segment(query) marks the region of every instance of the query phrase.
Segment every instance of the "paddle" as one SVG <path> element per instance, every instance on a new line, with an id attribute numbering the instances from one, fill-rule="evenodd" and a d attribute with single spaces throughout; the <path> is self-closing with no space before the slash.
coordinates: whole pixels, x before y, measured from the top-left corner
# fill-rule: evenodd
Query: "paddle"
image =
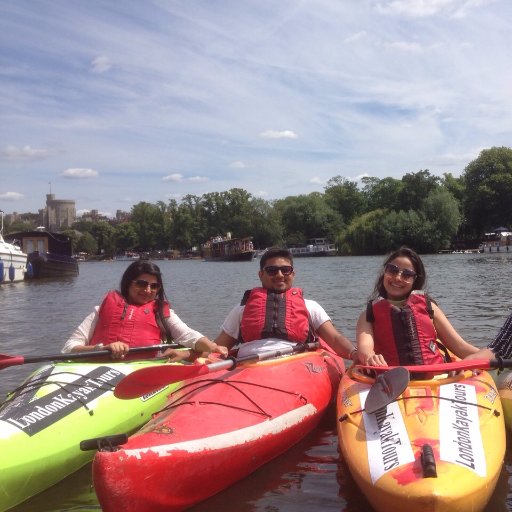
<path id="1" fill-rule="evenodd" d="M 476 359 L 472 360 L 462 360 L 445 363 L 439 363 L 422 365 L 386 366 L 380 366 L 358 365 L 355 367 L 365 369 L 372 370 L 376 372 L 385 372 L 394 368 L 404 368 L 413 373 L 421 373 L 444 372 L 477 369 L 487 370 L 488 369 L 497 369 L 512 368 L 512 359 Z"/>
<path id="2" fill-rule="evenodd" d="M 150 368 L 144 368 L 133 372 L 122 379 L 116 386 L 113 394 L 117 397 L 123 399 L 133 399 L 155 391 L 169 384 L 177 382 L 222 370 L 232 370 L 241 364 L 266 360 L 282 356 L 316 349 L 321 345 L 316 342 L 298 344 L 292 347 L 234 358 L 230 358 L 209 364 L 194 364 L 190 365 L 182 364 L 177 365 L 173 364 Z M 146 371 L 148 370 L 159 370 L 157 371 Z"/>
<path id="3" fill-rule="evenodd" d="M 4 354 L 0 354 L 0 370 L 12 366 L 21 365 L 31 363 L 65 360 L 64 361 L 72 360 L 87 359 L 108 356 L 112 353 L 106 349 L 87 352 L 83 352 L 62 354 L 63 353 L 49 355 L 37 356 L 11 356 Z M 170 348 L 180 348 L 182 345 L 174 344 L 159 344 L 157 345 L 130 348 L 129 353 L 131 354 L 141 352 L 145 352 L 163 350 Z"/>
<path id="4" fill-rule="evenodd" d="M 366 399 L 364 408 L 366 412 L 370 414 L 382 409 L 392 402 L 405 391 L 410 381 L 409 371 L 403 367 L 397 367 L 378 375 L 369 391 Z"/>

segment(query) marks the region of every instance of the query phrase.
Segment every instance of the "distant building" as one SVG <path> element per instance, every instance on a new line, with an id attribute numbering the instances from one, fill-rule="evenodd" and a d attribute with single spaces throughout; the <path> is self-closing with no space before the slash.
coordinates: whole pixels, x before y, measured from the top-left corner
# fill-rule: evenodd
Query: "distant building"
<path id="1" fill-rule="evenodd" d="M 71 227 L 76 220 L 75 200 L 56 200 L 54 194 L 46 194 L 46 208 L 39 210 L 40 224 L 45 227 L 50 231 L 56 232 L 71 228 Z"/>
<path id="2" fill-rule="evenodd" d="M 126 212 L 121 210 L 117 210 L 116 212 L 116 216 L 115 217 L 117 222 L 129 222 L 131 218 L 131 214 L 130 212 Z"/>

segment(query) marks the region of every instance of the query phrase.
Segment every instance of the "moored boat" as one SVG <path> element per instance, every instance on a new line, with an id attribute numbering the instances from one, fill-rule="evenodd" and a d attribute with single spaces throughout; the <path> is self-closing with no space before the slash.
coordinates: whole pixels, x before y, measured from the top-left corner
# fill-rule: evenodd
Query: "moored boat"
<path id="1" fill-rule="evenodd" d="M 43 226 L 32 231 L 13 233 L 8 235 L 9 238 L 14 237 L 21 242 L 23 250 L 27 253 L 27 257 L 29 270 L 27 273 L 27 278 L 44 278 L 72 276 L 78 275 L 79 271 L 78 263 L 76 259 L 72 257 L 72 247 L 70 238 L 64 234 L 48 232 Z"/>
<path id="2" fill-rule="evenodd" d="M 119 380 L 136 369 L 163 364 L 162 359 L 121 363 L 75 363 L 69 362 L 46 365 L 37 370 L 0 405 L 0 512 L 5 511 L 55 484 L 90 461 L 95 453 L 80 450 L 80 442 L 85 439 L 132 432 L 150 419 L 151 415 L 162 407 L 172 386 L 168 386 L 152 394 L 131 400 L 121 400 L 115 397 L 112 391 Z"/>
<path id="3" fill-rule="evenodd" d="M 221 491 L 287 450 L 307 435 L 318 423 L 331 402 L 344 367 L 342 359 L 323 349 L 240 366 L 233 370 L 225 370 L 187 380 L 171 394 L 166 408 L 158 414 L 117 451 L 98 451 L 93 462 L 94 487 L 103 511 L 145 512 L 176 511 L 185 509 Z"/>
<path id="4" fill-rule="evenodd" d="M 230 233 L 228 232 L 226 237 L 217 236 L 202 245 L 202 250 L 203 256 L 206 261 L 250 261 L 255 257 L 255 252 L 252 241 L 252 237 L 236 238 L 232 238 Z"/>
<path id="5" fill-rule="evenodd" d="M 364 410 L 366 398 L 375 380 L 356 368 L 350 368 L 342 379 L 337 397 L 338 429 L 340 449 L 354 479 L 376 511 L 455 512 L 482 511 L 493 493 L 503 462 L 505 450 L 505 430 L 500 398 L 492 378 L 488 372 L 463 371 L 452 377 L 442 374 L 428 380 L 412 380 L 404 392 L 385 407 L 370 414 Z"/>
<path id="6" fill-rule="evenodd" d="M 306 244 L 302 246 L 293 246 L 288 248 L 288 249 L 294 258 L 301 257 L 310 257 L 331 256 L 335 256 L 337 252 L 334 244 L 330 243 L 328 239 L 324 238 L 314 238 L 306 241 Z"/>
<path id="7" fill-rule="evenodd" d="M 3 224 L 4 212 L 0 210 L 1 221 L 0 234 L 0 284 L 6 282 L 15 282 L 24 280 L 25 276 L 27 261 L 27 254 L 23 252 L 19 246 L 14 243 L 10 243 L 4 240 L 3 233 Z"/>
<path id="8" fill-rule="evenodd" d="M 507 252 L 512 251 L 512 232 L 509 228 L 503 227 L 498 227 L 491 232 L 485 233 L 484 237 L 480 244 L 478 249 L 480 253 L 491 252 Z"/>

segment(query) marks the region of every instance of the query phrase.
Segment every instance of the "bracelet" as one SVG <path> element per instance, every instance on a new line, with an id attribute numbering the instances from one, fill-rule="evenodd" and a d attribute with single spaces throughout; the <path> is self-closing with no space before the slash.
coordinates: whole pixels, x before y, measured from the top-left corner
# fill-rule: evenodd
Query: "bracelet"
<path id="1" fill-rule="evenodd" d="M 352 349 L 349 353 L 347 359 L 352 359 L 353 354 L 357 352 L 358 350 L 358 348 L 356 347 Z"/>

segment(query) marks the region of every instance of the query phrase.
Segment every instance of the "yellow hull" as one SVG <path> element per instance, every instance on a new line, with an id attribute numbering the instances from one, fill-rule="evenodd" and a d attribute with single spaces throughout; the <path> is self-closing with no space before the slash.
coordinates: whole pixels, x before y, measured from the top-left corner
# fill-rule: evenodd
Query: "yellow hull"
<path id="1" fill-rule="evenodd" d="M 501 401 L 492 377 L 485 371 L 475 375 L 468 370 L 449 379 L 446 375 L 430 380 L 412 381 L 403 394 L 384 409 L 368 415 L 362 408 L 373 380 L 356 369 L 350 369 L 343 378 L 337 395 L 338 431 L 340 449 L 353 477 L 376 511 L 391 512 L 478 512 L 485 507 L 493 492 L 502 467 L 506 440 Z"/>

